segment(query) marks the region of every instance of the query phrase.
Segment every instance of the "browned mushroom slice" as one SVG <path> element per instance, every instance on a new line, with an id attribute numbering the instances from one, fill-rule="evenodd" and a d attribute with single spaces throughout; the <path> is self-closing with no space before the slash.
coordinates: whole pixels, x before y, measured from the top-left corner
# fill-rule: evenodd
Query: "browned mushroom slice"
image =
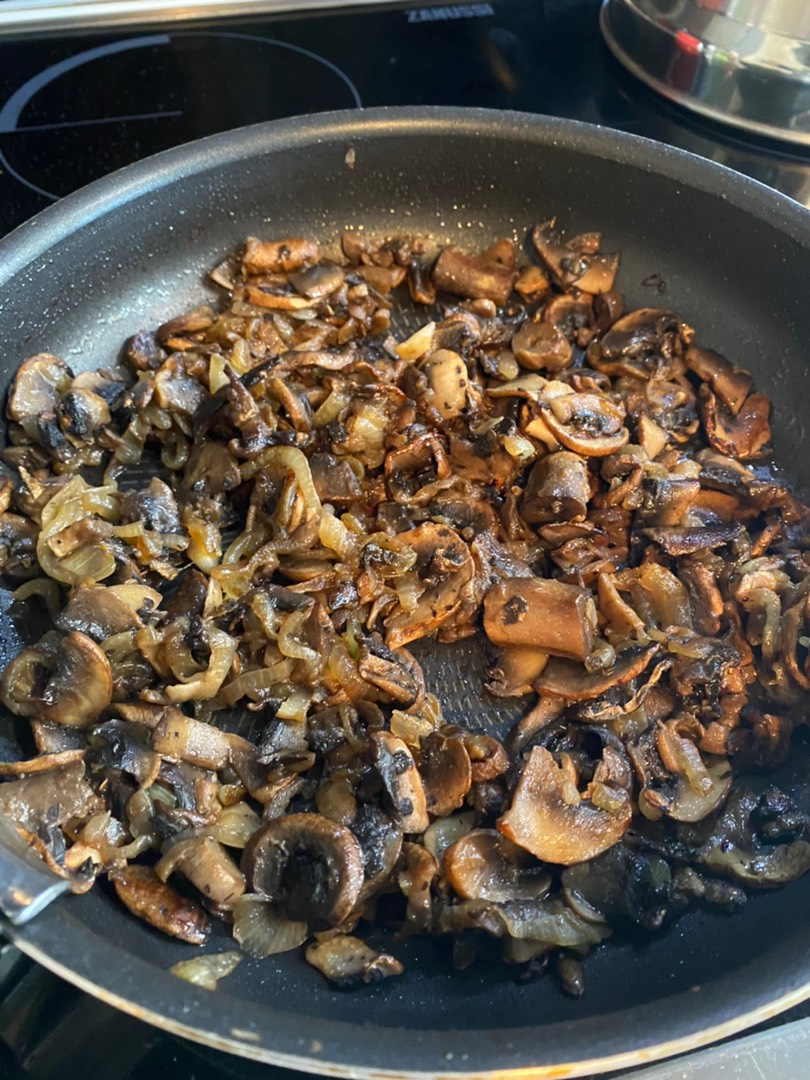
<path id="1" fill-rule="evenodd" d="M 358 938 L 347 935 L 340 935 L 310 944 L 305 951 L 306 960 L 330 981 L 341 987 L 349 987 L 361 984 L 375 983 L 385 978 L 403 973 L 403 965 L 391 955 L 375 951 Z"/>
<path id="2" fill-rule="evenodd" d="M 535 746 L 523 768 L 509 809 L 497 822 L 498 832 L 543 861 L 560 865 L 570 865 L 594 857 L 617 843 L 628 828 L 632 817 L 632 805 L 628 791 L 611 782 L 601 782 L 597 768 L 584 796 L 580 794 L 568 768 L 558 766 L 550 752 L 544 748 Z"/>
<path id="3" fill-rule="evenodd" d="M 771 440 L 770 416 L 770 403 L 766 396 L 760 393 L 750 393 L 734 416 L 722 404 L 718 403 L 716 395 L 708 388 L 707 384 L 702 384 L 699 393 L 700 411 L 708 442 L 721 453 L 742 461 L 755 460 L 768 454 Z"/>
<path id="4" fill-rule="evenodd" d="M 496 583 L 488 592 L 484 602 L 484 629 L 490 641 L 499 646 L 530 646 L 553 655 L 583 660 L 591 653 L 596 627 L 596 609 L 592 595 L 586 590 L 551 579 L 531 578 L 512 578 Z"/>
<path id="5" fill-rule="evenodd" d="M 6 512 L 0 514 L 0 571 L 5 577 L 23 579 L 35 576 L 39 571 L 36 556 L 36 543 L 39 530 L 34 522 L 18 514 Z"/>
<path id="6" fill-rule="evenodd" d="M 411 503 L 418 500 L 421 488 L 447 478 L 451 471 L 444 444 L 441 438 L 431 431 L 426 431 L 400 448 L 389 451 L 385 459 L 386 481 L 392 498 L 399 503 Z"/>
<path id="7" fill-rule="evenodd" d="M 541 300 L 549 291 L 551 285 L 548 275 L 537 265 L 527 265 L 520 270 L 514 285 L 514 290 L 529 303 L 535 303 Z"/>
<path id="8" fill-rule="evenodd" d="M 361 491 L 356 475 L 347 461 L 338 459 L 330 453 L 314 453 L 309 461 L 313 484 L 321 502 L 340 506 L 352 503 L 360 497 Z"/>
<path id="9" fill-rule="evenodd" d="M 700 633 L 709 636 L 718 636 L 721 626 L 721 620 L 724 610 L 724 600 L 718 585 L 718 578 L 724 567 L 723 562 L 716 556 L 700 553 L 681 558 L 678 563 L 678 576 L 687 590 L 695 629 Z"/>
<path id="10" fill-rule="evenodd" d="M 549 657 L 547 652 L 532 646 L 507 646 L 499 650 L 497 660 L 488 673 L 487 691 L 498 697 L 522 696 L 532 692 L 535 683 L 547 664 Z"/>
<path id="11" fill-rule="evenodd" d="M 398 534 L 397 540 L 416 552 L 416 570 L 425 587 L 414 608 L 408 611 L 398 605 L 386 620 L 386 642 L 393 650 L 436 630 L 453 616 L 461 604 L 462 591 L 473 576 L 474 565 L 467 545 L 452 529 L 429 521 L 415 528 Z"/>
<path id="12" fill-rule="evenodd" d="M 406 842 L 403 846 L 401 864 L 397 877 L 397 881 L 403 894 L 407 898 L 406 918 L 410 927 L 416 930 L 427 930 L 430 926 L 432 910 L 431 886 L 439 873 L 439 864 L 433 854 L 420 844 Z"/>
<path id="13" fill-rule="evenodd" d="M 437 817 L 447 816 L 462 805 L 471 787 L 472 777 L 470 758 L 460 733 L 446 733 L 441 731 L 432 733 L 420 740 L 419 769 L 425 791 L 426 806 L 429 813 Z"/>
<path id="14" fill-rule="evenodd" d="M 290 918 L 307 922 L 316 927 L 337 926 L 349 916 L 357 903 L 364 878 L 362 852 L 351 830 L 316 813 L 294 813 L 267 823 L 253 835 L 243 851 L 241 866 L 248 888 L 270 899 Z"/>
<path id="15" fill-rule="evenodd" d="M 360 806 L 354 819 L 351 824 L 351 828 L 360 846 L 364 867 L 365 879 L 360 896 L 361 901 L 376 894 L 382 885 L 389 880 L 399 858 L 403 842 L 402 830 L 386 813 L 374 806 L 365 803 Z"/>
<path id="16" fill-rule="evenodd" d="M 383 645 L 377 634 L 377 641 L 371 640 L 361 647 L 358 668 L 361 677 L 383 692 L 389 698 L 400 706 L 407 707 L 413 706 L 419 698 L 424 696 L 424 679 L 420 666 L 409 652 L 403 649 L 391 650 Z"/>
<path id="17" fill-rule="evenodd" d="M 674 312 L 658 309 L 642 308 L 628 313 L 617 320 L 600 340 L 592 344 L 588 351 L 588 361 L 596 370 L 612 376 L 627 375 L 664 377 L 672 368 L 673 358 L 679 356 L 691 339 L 692 332 Z"/>
<path id="18" fill-rule="evenodd" d="M 262 241 L 250 236 L 246 243 L 243 259 L 243 267 L 248 274 L 273 273 L 287 273 L 299 271 L 306 265 L 317 262 L 319 255 L 318 244 L 304 238 L 293 237 L 275 241 Z"/>
<path id="19" fill-rule="evenodd" d="M 36 646 L 26 648 L 5 667 L 0 685 L 0 699 L 16 715 L 36 715 L 41 721 L 81 728 L 92 724 L 111 702 L 113 685 L 109 659 L 91 638 L 75 630 L 63 636 L 49 634 Z"/>
<path id="20" fill-rule="evenodd" d="M 521 515 L 527 523 L 537 525 L 551 522 L 568 521 L 580 522 L 585 519 L 591 492 L 590 476 L 587 464 L 584 458 L 569 451 L 560 451 L 546 455 L 534 465 L 529 475 L 521 505 Z"/>
<path id="21" fill-rule="evenodd" d="M 66 631 L 75 630 L 91 637 L 100 642 L 114 635 L 138 628 L 142 623 L 136 612 L 114 589 L 102 586 L 80 586 L 72 596 L 68 603 L 54 621 L 58 628 Z M 154 593 L 159 603 L 161 598 L 159 593 Z"/>
<path id="22" fill-rule="evenodd" d="M 161 881 L 153 869 L 143 866 L 129 865 L 108 874 L 118 897 L 131 912 L 165 934 L 193 944 L 204 944 L 208 936 L 205 914 L 199 905 L 191 899 L 183 897 L 168 885 Z"/>
<path id="23" fill-rule="evenodd" d="M 810 611 L 810 596 L 805 596 L 786 610 L 782 618 L 780 641 L 781 652 L 788 672 L 798 686 L 805 690 L 810 690 L 810 654 L 804 649 L 806 639 L 800 642 L 800 638 L 805 636 L 803 632 L 807 624 Z M 804 663 L 800 658 L 800 652 L 804 652 Z M 779 605 L 777 599 L 776 604 L 777 610 Z"/>
<path id="24" fill-rule="evenodd" d="M 619 264 L 619 255 L 578 249 L 576 237 L 568 244 L 564 244 L 555 228 L 555 219 L 551 219 L 534 227 L 531 236 L 534 247 L 557 282 L 565 289 L 575 286 L 584 292 L 595 294 L 609 292 L 613 287 Z"/>
<path id="25" fill-rule="evenodd" d="M 731 878 L 754 890 L 773 888 L 796 879 L 810 869 L 810 847 L 803 830 L 797 835 L 797 830 L 777 825 L 780 815 L 792 802 L 779 788 L 770 787 L 760 795 L 738 782 L 719 813 L 695 825 L 679 825 L 678 840 L 684 842 L 698 864 L 707 868 L 709 872 Z"/>
<path id="26" fill-rule="evenodd" d="M 311 300 L 320 300 L 334 292 L 342 286 L 345 278 L 344 272 L 340 266 L 330 262 L 324 262 L 309 267 L 303 270 L 289 273 L 288 278 L 291 285 L 304 296 Z"/>
<path id="27" fill-rule="evenodd" d="M 391 814 L 404 833 L 423 833 L 429 823 L 424 786 L 412 754 L 405 742 L 388 732 L 380 731 L 372 734 L 370 739 L 374 764 L 383 781 Z"/>
<path id="28" fill-rule="evenodd" d="M 559 372 L 570 366 L 572 359 L 572 351 L 570 343 L 559 328 L 547 321 L 536 322 L 530 320 L 525 322 L 512 339 L 511 346 L 513 353 L 523 368 L 533 371 Z"/>
<path id="29" fill-rule="evenodd" d="M 477 828 L 446 848 L 444 854 L 444 872 L 453 888 L 463 899 L 474 900 L 478 899 L 501 903 L 513 900 L 540 899 L 547 895 L 551 887 L 551 877 L 547 870 L 525 851 L 494 830 Z"/>
<path id="30" fill-rule="evenodd" d="M 165 883 L 171 874 L 179 870 L 205 898 L 222 909 L 229 907 L 245 890 L 244 877 L 227 854 L 221 844 L 207 836 L 196 836 L 174 842 L 155 866 L 155 873 Z"/>
<path id="31" fill-rule="evenodd" d="M 57 769 L 40 772 L 0 784 L 0 813 L 17 826 L 29 832 L 36 834 L 44 822 L 54 825 L 60 825 L 75 818 L 84 820 L 104 810 L 104 803 L 95 793 L 85 777 L 85 767 L 82 760 L 76 760 Z"/>
<path id="32" fill-rule="evenodd" d="M 661 546 L 666 553 L 673 556 L 681 556 L 714 549 L 726 545 L 738 537 L 743 530 L 742 526 L 734 522 L 721 525 L 674 527 L 653 527 L 639 530 L 646 536 Z"/>
<path id="33" fill-rule="evenodd" d="M 735 366 L 723 356 L 711 350 L 691 345 L 685 352 L 684 361 L 687 368 L 692 371 L 703 381 L 707 382 L 733 416 L 737 415 L 750 392 L 752 387 L 752 378 L 749 372 Z"/>
<path id="34" fill-rule="evenodd" d="M 69 389 L 73 374 L 68 366 L 58 357 L 42 352 L 27 359 L 16 371 L 10 388 L 6 409 L 8 417 L 20 424 L 30 439 L 40 442 L 37 420 L 41 414 L 53 414 L 60 395 Z"/>
<path id="35" fill-rule="evenodd" d="M 0 777 L 18 777 L 29 776 L 50 771 L 83 760 L 87 751 L 83 748 L 77 748 L 48 753 L 44 753 L 32 759 L 7 762 L 0 762 Z"/>
<path id="36" fill-rule="evenodd" d="M 587 457 L 602 457 L 615 452 L 629 441 L 629 431 L 624 427 L 625 409 L 602 394 L 588 393 L 561 394 L 541 403 L 541 420 L 560 444 L 570 450 Z M 528 434 L 533 434 L 531 422 L 525 429 Z"/>
<path id="37" fill-rule="evenodd" d="M 443 248 L 433 268 L 432 277 L 433 283 L 439 290 L 467 298 L 482 298 L 489 299 L 501 306 L 507 304 L 516 275 L 514 270 L 495 261 L 469 255 L 454 246 Z"/>
<path id="38" fill-rule="evenodd" d="M 468 370 L 465 361 L 458 353 L 448 349 L 440 349 L 429 353 L 421 363 L 420 367 L 427 377 L 429 386 L 427 400 L 437 411 L 443 420 L 447 421 L 455 419 L 461 415 L 467 405 L 470 382 Z"/>
<path id="39" fill-rule="evenodd" d="M 705 762 L 693 739 L 681 733 L 684 729 L 684 718 L 676 717 L 665 724 L 659 723 L 656 729 L 644 733 L 628 750 L 642 788 L 638 797 L 638 808 L 643 815 L 654 822 L 663 815 L 679 821 L 695 822 L 703 819 L 716 810 L 728 793 L 732 777 L 730 766 L 726 758 L 710 758 Z"/>
<path id="40" fill-rule="evenodd" d="M 622 686 L 642 673 L 658 651 L 658 645 L 640 649 L 632 648 L 620 656 L 614 666 L 606 671 L 589 672 L 579 663 L 559 658 L 552 658 L 534 687 L 541 695 L 572 701 L 587 701 L 601 696 L 612 688 Z"/>

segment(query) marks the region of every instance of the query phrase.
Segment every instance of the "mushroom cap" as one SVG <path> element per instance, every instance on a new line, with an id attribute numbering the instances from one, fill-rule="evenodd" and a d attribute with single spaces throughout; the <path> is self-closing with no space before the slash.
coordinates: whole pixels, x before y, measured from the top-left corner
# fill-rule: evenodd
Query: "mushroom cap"
<path id="1" fill-rule="evenodd" d="M 290 917 L 306 921 L 316 926 L 337 926 L 349 916 L 357 903 L 364 880 L 363 855 L 357 840 L 347 827 L 314 813 L 294 813 L 269 822 L 253 835 L 243 851 L 241 866 L 248 888 L 271 899 Z"/>

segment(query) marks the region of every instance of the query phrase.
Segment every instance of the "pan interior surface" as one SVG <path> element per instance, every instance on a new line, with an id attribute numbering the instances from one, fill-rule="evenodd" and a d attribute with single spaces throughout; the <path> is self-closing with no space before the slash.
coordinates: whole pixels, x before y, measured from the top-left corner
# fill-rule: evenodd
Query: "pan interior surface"
<path id="1" fill-rule="evenodd" d="M 214 137 L 126 169 L 63 201 L 0 244 L 0 372 L 4 387 L 21 360 L 37 351 L 55 352 L 76 368 L 114 365 L 124 339 L 212 296 L 204 273 L 246 236 L 307 235 L 335 248 L 344 228 L 364 229 L 375 235 L 420 234 L 476 249 L 504 234 L 523 240 L 530 226 L 552 215 L 569 231 L 602 230 L 605 249 L 622 252 L 619 286 L 632 306 L 672 307 L 698 330 L 698 340 L 748 368 L 774 405 L 776 457 L 789 463 L 788 477 L 801 490 L 810 490 L 810 460 L 799 452 L 805 433 L 806 273 L 810 263 L 810 214 L 758 186 L 716 166 L 643 140 L 568 122 L 474 110 L 382 110 L 285 121 Z M 246 959 L 215 994 L 195 990 L 166 973 L 190 948 L 162 937 L 124 913 L 103 887 L 59 903 L 15 936 L 23 949 L 83 984 L 90 982 L 134 1012 L 221 1048 L 310 1070 L 348 1074 L 477 1074 L 547 1068 L 560 1077 L 644 1060 L 755 1021 L 810 994 L 808 965 L 810 878 L 778 892 L 754 896 L 734 918 L 693 911 L 655 938 L 615 940 L 588 957 L 586 995 L 577 1003 L 561 995 L 550 978 L 521 984 L 510 967 L 479 965 L 455 973 L 445 942 L 428 940 L 384 941 L 406 964 L 406 975 L 353 993 L 335 991 L 295 953 L 262 962 Z M 474 641 L 422 654 L 428 682 L 444 702 L 446 719 L 503 733 L 526 703 L 495 703 L 480 687 L 486 657 Z M 13 654 L 25 630 L 4 619 L 0 659 Z M 213 953 L 231 947 L 223 927 L 204 948 Z M 665 292 L 643 285 L 655 275 Z"/>

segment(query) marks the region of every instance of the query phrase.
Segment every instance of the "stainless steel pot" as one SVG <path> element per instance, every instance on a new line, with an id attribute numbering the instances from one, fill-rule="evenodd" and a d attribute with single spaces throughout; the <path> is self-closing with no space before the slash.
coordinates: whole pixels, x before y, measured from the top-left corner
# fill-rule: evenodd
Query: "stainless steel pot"
<path id="1" fill-rule="evenodd" d="M 601 15 L 602 31 L 611 50 L 632 73 L 670 99 L 702 115 L 763 135 L 810 147 L 810 3 L 806 0 L 604 0 Z"/>

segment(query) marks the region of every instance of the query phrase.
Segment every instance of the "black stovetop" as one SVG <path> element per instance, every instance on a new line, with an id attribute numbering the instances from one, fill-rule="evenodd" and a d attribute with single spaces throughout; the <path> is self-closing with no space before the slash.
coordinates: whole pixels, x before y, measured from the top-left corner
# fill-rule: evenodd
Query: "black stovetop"
<path id="1" fill-rule="evenodd" d="M 379 105 L 414 104 L 470 105 L 523 110 L 599 123 L 671 143 L 731 166 L 810 206 L 810 155 L 740 135 L 692 117 L 660 99 L 623 72 L 599 39 L 597 0 L 494 0 L 489 3 L 344 8 L 330 12 L 234 19 L 11 39 L 0 36 L 0 236 L 65 194 L 112 170 L 182 142 L 245 124 L 315 111 Z M 225 1078 L 290 1080 L 295 1074 L 243 1062 L 175 1039 L 98 1003 L 7 949 L 0 957 L 0 1078 L 69 1079 L 81 1073 L 96 1080 L 221 1080 Z"/>
<path id="2" fill-rule="evenodd" d="M 597 0 L 495 0 L 491 2 L 421 7 L 392 6 L 200 23 L 0 40 L 0 235 L 58 198 L 110 171 L 152 153 L 204 135 L 255 122 L 315 111 L 379 105 L 450 104 L 516 109 L 585 120 L 656 138 L 729 164 L 810 206 L 810 157 L 763 141 L 745 140 L 668 105 L 621 70 L 599 38 Z"/>

